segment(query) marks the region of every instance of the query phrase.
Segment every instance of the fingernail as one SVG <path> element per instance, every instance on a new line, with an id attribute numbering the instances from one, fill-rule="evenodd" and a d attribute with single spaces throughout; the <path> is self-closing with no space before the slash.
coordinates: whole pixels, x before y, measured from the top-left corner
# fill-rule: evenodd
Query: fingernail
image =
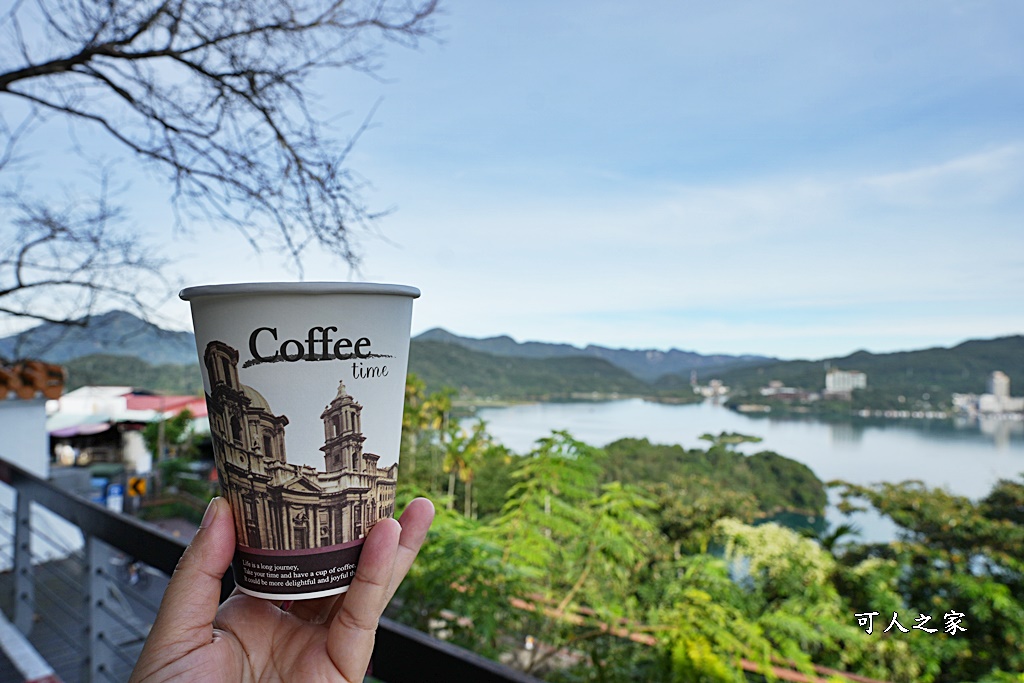
<path id="1" fill-rule="evenodd" d="M 210 502 L 205 512 L 199 527 L 201 529 L 208 528 L 213 522 L 216 516 L 216 503 L 219 499 L 219 497 L 215 497 Z"/>

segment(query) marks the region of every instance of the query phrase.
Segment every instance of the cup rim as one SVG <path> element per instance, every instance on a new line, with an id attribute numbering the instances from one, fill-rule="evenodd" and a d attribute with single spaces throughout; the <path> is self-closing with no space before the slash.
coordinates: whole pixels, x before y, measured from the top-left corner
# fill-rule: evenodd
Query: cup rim
<path id="1" fill-rule="evenodd" d="M 416 298 L 420 297 L 420 290 L 412 286 L 393 284 L 358 282 L 334 282 L 321 281 L 317 282 L 260 282 L 205 285 L 186 287 L 179 292 L 179 297 L 187 302 L 200 297 L 219 296 L 289 294 L 310 295 L 350 294 L 389 295 Z"/>

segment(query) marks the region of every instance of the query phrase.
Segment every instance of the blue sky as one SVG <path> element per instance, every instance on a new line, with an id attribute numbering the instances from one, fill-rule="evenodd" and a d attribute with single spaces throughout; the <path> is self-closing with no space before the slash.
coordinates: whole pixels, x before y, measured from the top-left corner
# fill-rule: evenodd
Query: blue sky
<path id="1" fill-rule="evenodd" d="M 349 162 L 373 184 L 366 197 L 374 207 L 395 209 L 378 224 L 380 234 L 359 238 L 364 261 L 358 274 L 315 253 L 307 258 L 305 278 L 401 282 L 421 287 L 413 332 L 439 326 L 467 336 L 508 335 L 527 340 L 811 358 L 951 345 L 963 340 L 1024 333 L 1024 220 L 1024 4 L 1014 1 L 812 2 L 479 2 L 444 1 L 439 43 L 424 42 L 417 51 L 389 45 L 378 80 L 352 74 L 325 75 L 321 107 L 337 118 L 339 130 L 352 130 L 379 100 L 372 127 L 360 140 Z M 276 254 L 239 259 L 235 234 L 199 231 L 200 242 L 167 246 L 185 284 L 296 278 Z M 168 320 L 187 326 L 187 305 L 174 300 L 161 309 Z M 159 240 L 169 234 L 158 220 L 152 226 Z"/>

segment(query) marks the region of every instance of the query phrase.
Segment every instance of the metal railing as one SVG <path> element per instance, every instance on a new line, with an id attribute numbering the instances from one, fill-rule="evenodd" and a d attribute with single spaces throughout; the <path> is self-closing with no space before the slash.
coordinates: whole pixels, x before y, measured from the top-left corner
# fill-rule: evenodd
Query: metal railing
<path id="1" fill-rule="evenodd" d="M 0 458 L 0 481 L 13 489 L 14 501 L 7 511 L 0 500 L 0 564 L 0 608 L 65 683 L 77 681 L 100 682 L 126 680 L 138 656 L 156 612 L 162 592 L 187 544 L 182 540 L 131 517 L 121 515 L 71 493 Z M 372 670 L 373 678 L 386 683 L 423 683 L 457 681 L 488 683 L 537 683 L 538 679 L 384 618 L 378 630 Z M 81 537 L 44 530 L 39 521 L 55 515 L 80 531 Z M 223 582 L 221 596 L 224 600 L 235 586 L 229 571 Z M 11 528 L 10 538 L 3 538 L 3 526 Z"/>

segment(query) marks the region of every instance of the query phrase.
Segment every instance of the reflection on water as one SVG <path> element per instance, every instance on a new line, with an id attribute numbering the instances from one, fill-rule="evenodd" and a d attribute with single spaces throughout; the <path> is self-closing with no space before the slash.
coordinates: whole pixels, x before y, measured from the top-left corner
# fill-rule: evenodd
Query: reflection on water
<path id="1" fill-rule="evenodd" d="M 1024 439 L 1024 420 L 981 416 L 983 417 L 958 418 L 954 421 L 958 428 L 970 430 L 978 429 L 984 435 L 990 437 L 998 448 L 1003 449 L 1008 448 L 1012 439 Z"/>
<path id="2" fill-rule="evenodd" d="M 863 427 L 852 423 L 840 423 L 829 424 L 829 438 L 831 443 L 839 447 L 854 445 L 860 442 L 863 435 Z"/>
<path id="3" fill-rule="evenodd" d="M 782 512 L 759 520 L 755 522 L 755 526 L 760 524 L 769 523 L 775 523 L 800 532 L 807 532 L 819 537 L 829 530 L 829 523 L 826 517 L 815 516 L 811 516 L 789 512 Z"/>
<path id="4" fill-rule="evenodd" d="M 985 437 L 997 445 L 1009 445 L 1013 442 L 1024 442 L 1024 419 L 1015 417 L 961 416 L 944 419 L 889 418 L 852 416 L 848 417 L 768 414 L 762 413 L 747 413 L 742 416 L 753 422 L 785 423 L 790 424 L 796 423 L 826 425 L 832 430 L 833 437 L 837 443 L 859 440 L 866 430 L 912 430 L 924 438 L 931 437 L 945 440 L 959 438 L 974 439 Z"/>

